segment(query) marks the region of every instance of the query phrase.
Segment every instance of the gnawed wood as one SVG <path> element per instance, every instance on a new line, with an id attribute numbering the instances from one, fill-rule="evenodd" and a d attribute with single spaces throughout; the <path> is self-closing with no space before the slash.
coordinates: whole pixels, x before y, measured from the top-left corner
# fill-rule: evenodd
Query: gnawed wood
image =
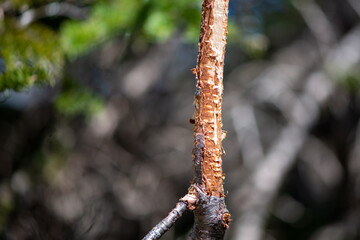
<path id="1" fill-rule="evenodd" d="M 198 94 L 195 94 L 195 100 L 196 110 L 194 115 L 195 123 L 194 127 L 195 145 L 194 152 L 198 153 L 198 140 L 199 136 L 204 136 L 204 144 L 201 155 L 201 184 L 198 180 L 199 176 L 195 176 L 195 183 L 199 184 L 205 189 L 207 194 L 211 196 L 223 196 L 222 148 L 221 143 L 223 137 L 221 113 L 222 107 L 223 81 L 223 75 L 224 59 L 226 40 L 227 26 L 228 0 L 203 0 L 202 19 L 197 66 L 194 71 L 197 79 L 197 90 Z M 198 155 L 194 154 L 195 168 L 196 175 L 198 174 L 197 165 Z"/>

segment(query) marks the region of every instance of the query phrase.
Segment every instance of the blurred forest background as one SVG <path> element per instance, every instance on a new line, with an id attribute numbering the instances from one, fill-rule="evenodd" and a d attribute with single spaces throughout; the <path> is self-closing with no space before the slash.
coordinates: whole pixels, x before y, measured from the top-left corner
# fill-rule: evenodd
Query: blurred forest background
<path id="1" fill-rule="evenodd" d="M 193 175 L 192 162 L 193 130 L 189 121 L 194 111 L 195 78 L 190 71 L 196 64 L 201 8 L 201 0 L 0 0 L 0 239 L 18 240 L 27 239 L 140 239 L 174 207 L 179 198 L 185 195 Z M 228 133 L 223 145 L 226 152 L 224 156 L 225 188 L 228 193 L 227 203 L 233 219 L 225 239 L 250 240 L 306 240 L 360 240 L 360 0 L 230 0 L 228 36 L 224 78 L 223 123 Z M 186 213 L 163 239 L 185 239 L 193 223 L 192 213 Z"/>

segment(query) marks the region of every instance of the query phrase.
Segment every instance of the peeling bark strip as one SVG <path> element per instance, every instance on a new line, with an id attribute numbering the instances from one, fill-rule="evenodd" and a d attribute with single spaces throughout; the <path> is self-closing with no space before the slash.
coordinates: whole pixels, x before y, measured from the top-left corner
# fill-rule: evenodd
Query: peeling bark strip
<path id="1" fill-rule="evenodd" d="M 201 185 L 206 191 L 207 195 L 220 197 L 224 196 L 223 191 L 222 154 L 222 148 L 221 143 L 223 134 L 222 129 L 221 111 L 222 107 L 223 81 L 223 72 L 227 27 L 228 0 L 203 0 L 202 18 L 197 65 L 193 71 L 196 75 L 197 81 L 197 87 L 199 94 L 195 94 L 195 100 L 196 110 L 194 116 L 195 121 L 194 130 L 195 139 L 194 148 L 195 183 Z M 199 172 L 198 170 L 199 166 L 198 159 L 199 155 L 199 136 L 203 136 L 204 140 L 204 145 L 201 149 L 201 176 L 198 176 Z M 201 183 L 198 181 L 201 177 Z"/>

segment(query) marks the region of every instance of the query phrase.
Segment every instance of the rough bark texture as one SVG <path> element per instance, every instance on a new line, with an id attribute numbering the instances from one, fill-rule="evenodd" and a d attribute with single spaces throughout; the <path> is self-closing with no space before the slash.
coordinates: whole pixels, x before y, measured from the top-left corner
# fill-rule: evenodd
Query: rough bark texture
<path id="1" fill-rule="evenodd" d="M 194 211 L 195 218 L 195 222 L 193 230 L 190 236 L 190 239 L 195 240 L 216 240 L 223 239 L 224 235 L 229 223 L 230 219 L 230 215 L 226 207 L 224 197 L 210 196 L 205 193 L 199 188 L 195 184 L 195 188 L 197 195 L 197 203 L 196 207 Z"/>
<path id="2" fill-rule="evenodd" d="M 221 117 L 223 86 L 223 70 L 227 28 L 228 0 L 204 0 L 203 4 L 201 30 L 200 35 L 198 60 L 196 68 L 192 70 L 196 75 L 197 81 L 195 99 L 196 109 L 194 115 L 195 124 L 194 127 L 194 142 L 193 157 L 195 173 L 194 184 L 189 193 L 193 192 L 197 196 L 198 200 L 196 207 L 194 211 L 195 217 L 195 225 L 190 239 L 223 239 L 225 231 L 228 226 L 230 215 L 226 208 L 224 199 L 223 182 L 224 176 L 222 170 L 222 147 L 221 143 L 224 136 L 222 129 L 222 121 Z"/>
<path id="3" fill-rule="evenodd" d="M 202 7 L 202 18 L 197 66 L 192 70 L 196 77 L 197 81 L 195 97 L 195 101 L 196 109 L 194 114 L 194 118 L 189 122 L 194 123 L 194 141 L 193 158 L 195 174 L 194 175 L 194 181 L 185 197 L 181 199 L 176 208 L 149 233 L 144 239 L 158 239 L 172 226 L 185 210 L 185 203 L 189 210 L 194 210 L 195 222 L 190 238 L 194 240 L 216 240 L 223 239 L 226 230 L 230 221 L 230 215 L 225 204 L 225 197 L 223 187 L 223 182 L 224 176 L 222 170 L 222 147 L 221 143 L 225 134 L 222 130 L 222 121 L 221 117 L 223 86 L 223 71 L 227 28 L 228 0 L 204 0 Z M 177 211 L 178 207 L 181 211 Z"/>
<path id="4" fill-rule="evenodd" d="M 199 50 L 197 66 L 194 70 L 197 80 L 197 89 L 195 97 L 196 110 L 194 115 L 195 123 L 194 127 L 195 143 L 194 154 L 195 176 L 195 183 L 199 185 L 205 190 L 207 195 L 219 197 L 223 196 L 222 150 L 221 142 L 223 137 L 221 114 L 223 86 L 223 72 L 227 27 L 228 0 L 204 0 L 203 5 L 201 30 L 199 44 Z M 201 157 L 201 161 L 199 163 L 199 157 Z"/>

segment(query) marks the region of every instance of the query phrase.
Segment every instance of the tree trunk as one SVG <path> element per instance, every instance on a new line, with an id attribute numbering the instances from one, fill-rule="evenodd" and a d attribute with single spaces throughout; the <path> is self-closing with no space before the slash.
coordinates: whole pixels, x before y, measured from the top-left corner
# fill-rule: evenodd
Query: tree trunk
<path id="1" fill-rule="evenodd" d="M 226 133 L 222 129 L 222 121 L 221 117 L 223 86 L 223 71 L 227 28 L 228 0 L 204 0 L 202 7 L 202 18 L 197 66 L 193 71 L 196 74 L 197 82 L 195 98 L 195 104 L 196 108 L 194 116 L 195 123 L 194 128 L 194 144 L 193 155 L 195 174 L 193 188 L 189 190 L 196 195 L 198 200 L 196 207 L 194 211 L 195 217 L 195 224 L 191 239 L 222 239 L 229 222 L 230 215 L 227 210 L 225 205 L 224 198 L 223 183 L 224 175 L 222 171 L 222 153 L 223 151 L 221 143 Z"/>
<path id="2" fill-rule="evenodd" d="M 197 66 L 192 71 L 196 76 L 197 82 L 195 96 L 195 101 L 196 109 L 194 115 L 194 140 L 193 159 L 195 172 L 193 183 L 189 189 L 189 193 L 184 197 L 180 201 L 174 209 L 170 212 L 168 216 L 155 226 L 143 240 L 159 239 L 176 221 L 186 209 L 184 202 L 189 210 L 194 210 L 195 220 L 195 224 L 189 239 L 196 240 L 216 240 L 223 239 L 226 230 L 230 221 L 230 215 L 226 207 L 223 186 L 224 175 L 222 169 L 222 155 L 223 151 L 221 143 L 226 134 L 222 129 L 222 121 L 221 117 L 223 86 L 223 71 L 225 50 L 227 29 L 228 0 L 204 0 L 202 7 L 202 17 Z"/>

